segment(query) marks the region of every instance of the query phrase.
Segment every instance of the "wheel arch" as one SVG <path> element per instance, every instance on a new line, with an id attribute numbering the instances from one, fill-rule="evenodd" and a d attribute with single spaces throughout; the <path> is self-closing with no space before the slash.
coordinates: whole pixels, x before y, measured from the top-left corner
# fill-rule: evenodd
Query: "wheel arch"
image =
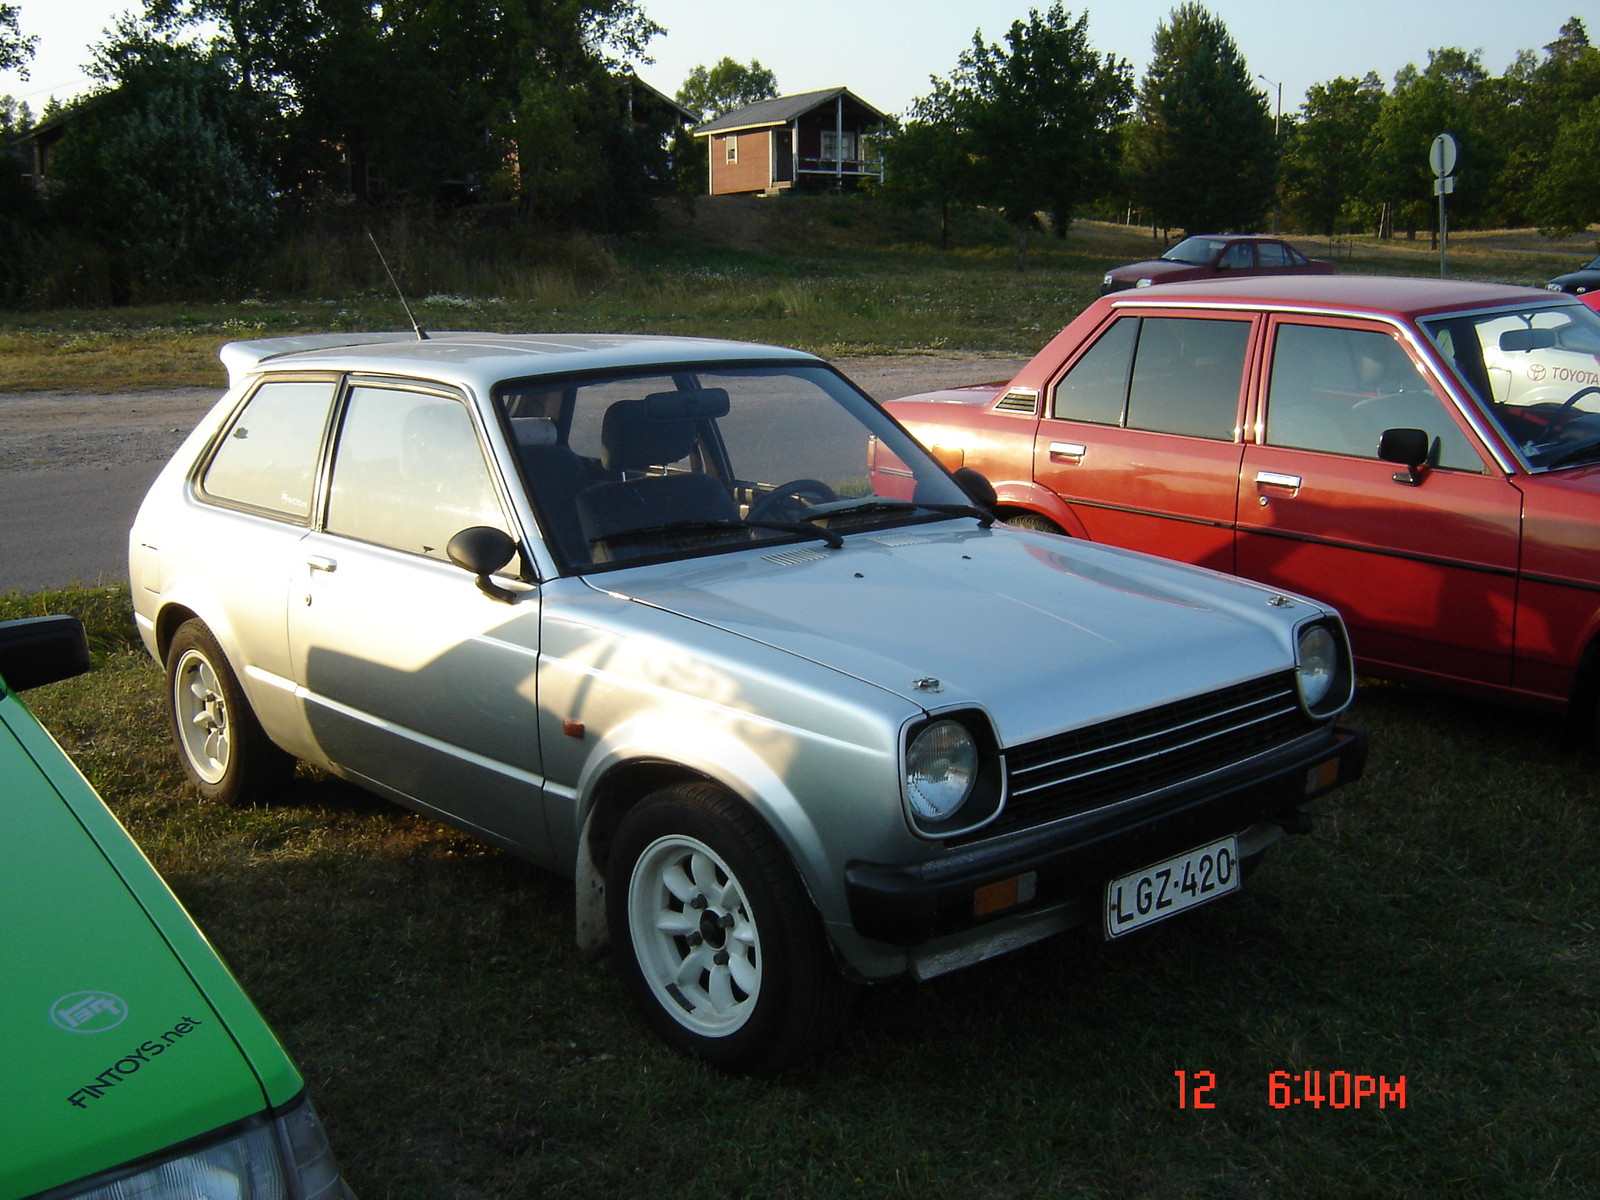
<path id="1" fill-rule="evenodd" d="M 609 942 L 605 908 L 606 878 L 614 835 L 629 812 L 654 792 L 681 782 L 703 782 L 720 788 L 754 815 L 785 853 L 819 918 L 823 915 L 808 866 L 808 857 L 814 862 L 820 853 L 818 836 L 794 796 L 773 777 L 765 782 L 777 785 L 776 793 L 737 771 L 690 763 L 661 755 L 644 755 L 611 762 L 586 790 L 574 867 L 576 936 L 579 947 L 589 953 L 603 949 Z M 814 847 L 810 857 L 802 851 L 807 841 Z M 781 820 L 782 811 L 793 815 L 793 820 Z"/>
<path id="2" fill-rule="evenodd" d="M 1021 513 L 1032 513 L 1050 520 L 1067 535 L 1084 540 L 1091 540 L 1086 529 L 1077 515 L 1061 497 L 1049 490 L 1030 483 L 1012 481 L 996 485 L 996 514 L 1002 522 L 1010 515 Z"/>

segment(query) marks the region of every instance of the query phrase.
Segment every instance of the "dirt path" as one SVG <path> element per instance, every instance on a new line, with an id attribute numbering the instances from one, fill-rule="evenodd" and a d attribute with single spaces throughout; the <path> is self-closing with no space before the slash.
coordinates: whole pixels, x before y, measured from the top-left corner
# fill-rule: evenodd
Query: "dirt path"
<path id="1" fill-rule="evenodd" d="M 220 395 L 214 388 L 186 388 L 121 394 L 30 393 L 0 394 L 0 590 L 36 591 L 74 583 L 118 582 L 126 579 L 126 534 L 139 503 L 162 464 Z M 908 355 L 840 359 L 838 366 L 879 401 L 944 387 L 1010 379 L 1024 360 L 970 355 Z"/>

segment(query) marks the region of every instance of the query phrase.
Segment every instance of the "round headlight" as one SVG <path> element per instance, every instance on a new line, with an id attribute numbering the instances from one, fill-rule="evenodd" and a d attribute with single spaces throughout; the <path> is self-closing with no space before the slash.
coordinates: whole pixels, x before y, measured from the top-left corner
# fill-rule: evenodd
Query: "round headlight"
<path id="1" fill-rule="evenodd" d="M 1303 702 L 1307 708 L 1314 709 L 1327 696 L 1337 677 L 1339 665 L 1338 644 L 1327 626 L 1312 625 L 1300 630 L 1298 641 L 1297 664 L 1299 686 Z"/>
<path id="2" fill-rule="evenodd" d="M 916 817 L 931 822 L 944 821 L 953 815 L 970 796 L 978 777 L 980 760 L 978 748 L 971 734 L 963 724 L 953 720 L 941 720 L 930 724 L 915 737 L 908 749 L 906 761 L 906 783 L 908 800 Z"/>

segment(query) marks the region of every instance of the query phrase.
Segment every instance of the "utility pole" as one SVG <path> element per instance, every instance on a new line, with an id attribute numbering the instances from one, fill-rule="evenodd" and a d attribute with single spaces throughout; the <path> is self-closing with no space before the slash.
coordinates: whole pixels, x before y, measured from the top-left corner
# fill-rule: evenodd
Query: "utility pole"
<path id="1" fill-rule="evenodd" d="M 1282 83 L 1273 81 L 1263 74 L 1258 74 L 1257 78 L 1276 89 L 1276 97 L 1274 131 L 1274 162 L 1273 201 L 1271 213 L 1271 234 L 1278 234 L 1278 217 L 1277 182 L 1278 154 L 1281 149 L 1280 143 L 1282 103 Z"/>

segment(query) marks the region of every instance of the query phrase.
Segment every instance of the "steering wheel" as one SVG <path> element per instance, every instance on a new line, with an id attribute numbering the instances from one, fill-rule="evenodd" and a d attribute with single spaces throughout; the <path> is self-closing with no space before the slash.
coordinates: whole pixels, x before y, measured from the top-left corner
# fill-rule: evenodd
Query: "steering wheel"
<path id="1" fill-rule="evenodd" d="M 831 502 L 838 499 L 837 493 L 825 483 L 811 478 L 799 478 L 778 486 L 752 505 L 746 518 L 751 521 L 799 521 L 811 505 Z"/>
<path id="2" fill-rule="evenodd" d="M 1587 395 L 1600 394 L 1600 386 L 1588 386 L 1578 390 L 1566 399 L 1556 411 L 1554 419 L 1558 419 L 1576 404 L 1576 402 Z"/>

